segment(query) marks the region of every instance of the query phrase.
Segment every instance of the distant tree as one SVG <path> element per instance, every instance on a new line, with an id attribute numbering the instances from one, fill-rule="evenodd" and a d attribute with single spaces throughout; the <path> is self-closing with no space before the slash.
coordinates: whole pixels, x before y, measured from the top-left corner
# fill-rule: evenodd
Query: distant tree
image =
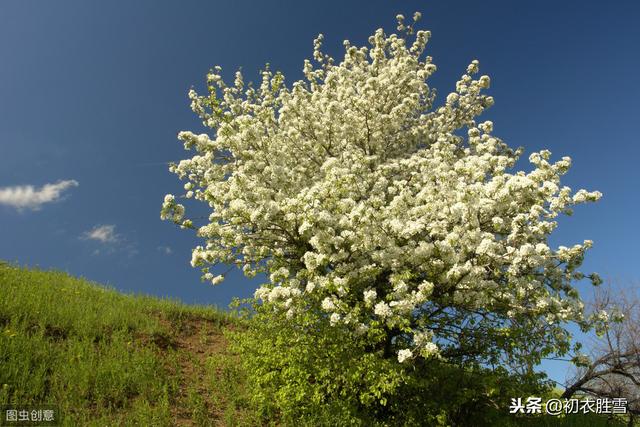
<path id="1" fill-rule="evenodd" d="M 612 313 L 613 318 L 593 341 L 591 346 L 591 354 L 577 360 L 579 367 L 563 393 L 563 397 L 569 398 L 577 394 L 589 395 L 598 398 L 626 398 L 628 405 L 628 410 L 630 414 L 629 425 L 634 425 L 636 417 L 640 416 L 640 297 L 638 287 L 625 289 L 614 289 L 608 287 L 597 291 L 590 308 L 596 312 L 606 311 Z"/>
<path id="2" fill-rule="evenodd" d="M 239 71 L 232 86 L 225 83 L 219 66 L 207 75 L 208 93 L 202 95 L 190 90 L 191 106 L 211 133 L 180 132 L 178 136 L 195 155 L 169 168 L 186 182 L 184 198 L 200 200 L 211 208 L 207 223 L 197 227 L 185 215 L 185 207 L 172 195 L 166 195 L 160 216 L 192 229 L 206 242 L 193 250 L 191 265 L 203 268 L 203 279 L 219 284 L 225 277 L 210 270 L 214 264 L 236 264 L 249 278 L 264 271 L 271 280 L 255 292 L 256 299 L 286 317 L 293 326 L 309 315 L 357 341 L 368 354 L 411 371 L 442 360 L 460 366 L 536 365 L 545 355 L 568 353 L 571 339 L 564 325 L 573 320 L 587 330 L 593 321 L 603 320 L 601 313 L 586 321 L 583 315 L 583 305 L 572 281 L 586 276 L 578 270 L 591 241 L 552 249 L 547 242 L 560 214 L 570 214 L 573 205 L 600 199 L 601 193 L 563 187 L 559 180 L 572 164 L 569 156 L 552 163 L 548 149 L 529 155 L 532 171 L 511 171 L 523 150 L 510 148 L 493 134 L 493 122 L 475 120 L 495 100 L 482 92 L 490 86 L 489 76 L 476 77 L 480 64 L 474 60 L 441 105 L 435 106 L 435 92 L 426 82 L 437 68 L 424 53 L 431 32 L 413 29 L 420 16 L 417 12 L 411 25 L 398 15 L 398 35 L 378 30 L 369 39 L 369 46 L 357 47 L 345 40 L 345 55 L 339 64 L 321 51 L 322 34 L 313 42 L 316 67 L 307 59 L 303 65 L 305 79 L 286 86 L 284 75 L 266 68 L 257 87 L 247 84 Z M 587 277 L 596 285 L 601 279 L 593 273 Z"/>

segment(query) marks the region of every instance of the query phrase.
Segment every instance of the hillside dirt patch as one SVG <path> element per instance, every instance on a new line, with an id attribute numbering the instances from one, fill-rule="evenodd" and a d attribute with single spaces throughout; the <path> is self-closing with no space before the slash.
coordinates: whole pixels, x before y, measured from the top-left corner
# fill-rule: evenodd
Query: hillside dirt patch
<path id="1" fill-rule="evenodd" d="M 225 353 L 227 343 L 220 327 L 216 322 L 205 319 L 189 317 L 181 319 L 177 324 L 166 319 L 160 319 L 161 324 L 168 330 L 173 331 L 167 346 L 158 346 L 164 350 L 173 349 L 175 358 L 167 367 L 172 375 L 177 381 L 178 390 L 171 405 L 172 418 L 177 426 L 222 425 L 220 419 L 223 411 L 214 401 L 212 394 L 211 374 L 207 370 L 207 359 L 213 355 Z"/>

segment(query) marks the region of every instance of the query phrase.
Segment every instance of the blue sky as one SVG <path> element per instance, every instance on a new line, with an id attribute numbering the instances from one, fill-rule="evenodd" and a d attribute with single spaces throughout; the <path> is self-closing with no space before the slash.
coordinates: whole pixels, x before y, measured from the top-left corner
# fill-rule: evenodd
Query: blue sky
<path id="1" fill-rule="evenodd" d="M 203 131 L 186 98 L 189 87 L 202 88 L 207 69 L 220 64 L 228 76 L 241 66 L 246 79 L 258 79 L 258 70 L 267 62 L 285 74 L 289 83 L 302 77 L 302 61 L 311 56 L 313 37 L 325 33 L 325 51 L 339 56 L 344 38 L 360 45 L 380 26 L 393 33 L 396 13 L 423 12 L 422 26 L 433 33 L 428 50 L 439 69 L 431 81 L 443 100 L 471 59 L 480 59 L 481 73 L 492 76 L 491 94 L 497 102 L 483 117 L 495 123 L 495 134 L 513 146 L 525 146 L 525 154 L 548 147 L 556 158 L 569 154 L 575 162 L 565 181 L 570 187 L 602 191 L 600 203 L 579 207 L 572 218 L 563 219 L 551 243 L 572 245 L 588 238 L 596 242 L 585 262 L 585 271 L 595 271 L 623 286 L 638 280 L 638 213 L 640 94 L 638 83 L 640 28 L 637 24 L 640 5 L 637 1 L 431 1 L 226 1 L 54 1 L 0 1 L 0 258 L 25 265 L 59 269 L 125 290 L 179 298 L 185 301 L 226 306 L 233 296 L 249 296 L 258 284 L 234 272 L 219 288 L 199 282 L 200 273 L 189 266 L 190 249 L 199 243 L 195 236 L 158 219 L 164 193 L 180 193 L 181 185 L 162 163 L 187 157 L 175 134 L 181 130 Z"/>

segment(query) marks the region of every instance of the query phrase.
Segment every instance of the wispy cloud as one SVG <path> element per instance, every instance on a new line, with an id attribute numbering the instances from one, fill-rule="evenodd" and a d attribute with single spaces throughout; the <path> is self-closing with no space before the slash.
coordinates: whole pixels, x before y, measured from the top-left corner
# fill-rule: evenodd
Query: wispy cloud
<path id="1" fill-rule="evenodd" d="M 39 188 L 29 185 L 6 187 L 0 188 L 0 204 L 6 205 L 20 210 L 25 209 L 39 210 L 44 204 L 54 202 L 60 199 L 65 191 L 72 187 L 76 187 L 80 184 L 74 180 L 63 180 L 52 184 L 46 184 Z"/>
<path id="2" fill-rule="evenodd" d="M 160 246 L 156 249 L 161 252 L 167 255 L 169 255 L 173 253 L 173 249 L 172 251 L 171 247 L 165 246 Z"/>
<path id="3" fill-rule="evenodd" d="M 95 225 L 92 229 L 81 234 L 80 239 L 98 242 L 101 245 L 92 252 L 93 256 L 106 255 L 110 255 L 116 253 L 124 253 L 129 259 L 136 257 L 139 253 L 136 242 L 131 240 L 124 236 L 116 232 L 116 226 L 112 224 Z"/>
<path id="4" fill-rule="evenodd" d="M 115 231 L 115 225 L 96 225 L 93 229 L 82 234 L 81 238 L 88 240 L 94 240 L 98 241 L 102 243 L 117 243 L 120 239 L 119 235 Z"/>

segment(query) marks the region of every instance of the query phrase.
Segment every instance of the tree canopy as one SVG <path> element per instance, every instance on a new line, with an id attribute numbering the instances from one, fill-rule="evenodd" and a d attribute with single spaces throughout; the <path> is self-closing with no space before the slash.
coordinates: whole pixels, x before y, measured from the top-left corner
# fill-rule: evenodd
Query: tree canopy
<path id="1" fill-rule="evenodd" d="M 437 69 L 425 51 L 431 32 L 415 29 L 418 13 L 410 25 L 398 14 L 398 34 L 388 35 L 380 28 L 369 39 L 369 46 L 356 47 L 344 41 L 344 56 L 338 63 L 322 51 L 322 34 L 314 40 L 313 60 L 304 60 L 304 79 L 287 86 L 284 76 L 265 67 L 259 85 L 246 84 L 239 70 L 232 85 L 225 84 L 220 66 L 207 75 L 208 92 L 202 95 L 190 90 L 191 106 L 209 133 L 179 132 L 179 138 L 194 155 L 169 168 L 186 182 L 184 198 L 198 200 L 211 208 L 207 223 L 196 227 L 185 215 L 185 207 L 172 195 L 167 195 L 160 215 L 186 228 L 193 228 L 205 242 L 193 250 L 192 265 L 203 268 L 203 278 L 217 285 L 225 277 L 212 274 L 214 264 L 236 264 L 249 276 L 267 272 L 271 281 L 258 289 L 254 297 L 295 321 L 297 315 L 308 311 L 367 342 L 371 353 L 407 366 L 437 359 L 463 364 L 532 366 L 547 354 L 564 354 L 570 350 L 570 337 L 564 325 L 571 320 L 586 328 L 593 322 L 606 321 L 606 312 L 584 319 L 582 302 L 572 281 L 587 278 L 598 285 L 598 274 L 585 275 L 578 270 L 591 241 L 553 248 L 548 241 L 560 214 L 571 214 L 573 205 L 600 199 L 599 191 L 572 190 L 560 181 L 572 164 L 569 156 L 553 161 L 549 150 L 529 154 L 530 172 L 512 170 L 524 150 L 514 149 L 493 134 L 493 122 L 477 119 L 495 101 L 485 93 L 491 78 L 479 74 L 479 61 L 472 61 L 450 94 L 439 104 L 427 80 Z"/>

